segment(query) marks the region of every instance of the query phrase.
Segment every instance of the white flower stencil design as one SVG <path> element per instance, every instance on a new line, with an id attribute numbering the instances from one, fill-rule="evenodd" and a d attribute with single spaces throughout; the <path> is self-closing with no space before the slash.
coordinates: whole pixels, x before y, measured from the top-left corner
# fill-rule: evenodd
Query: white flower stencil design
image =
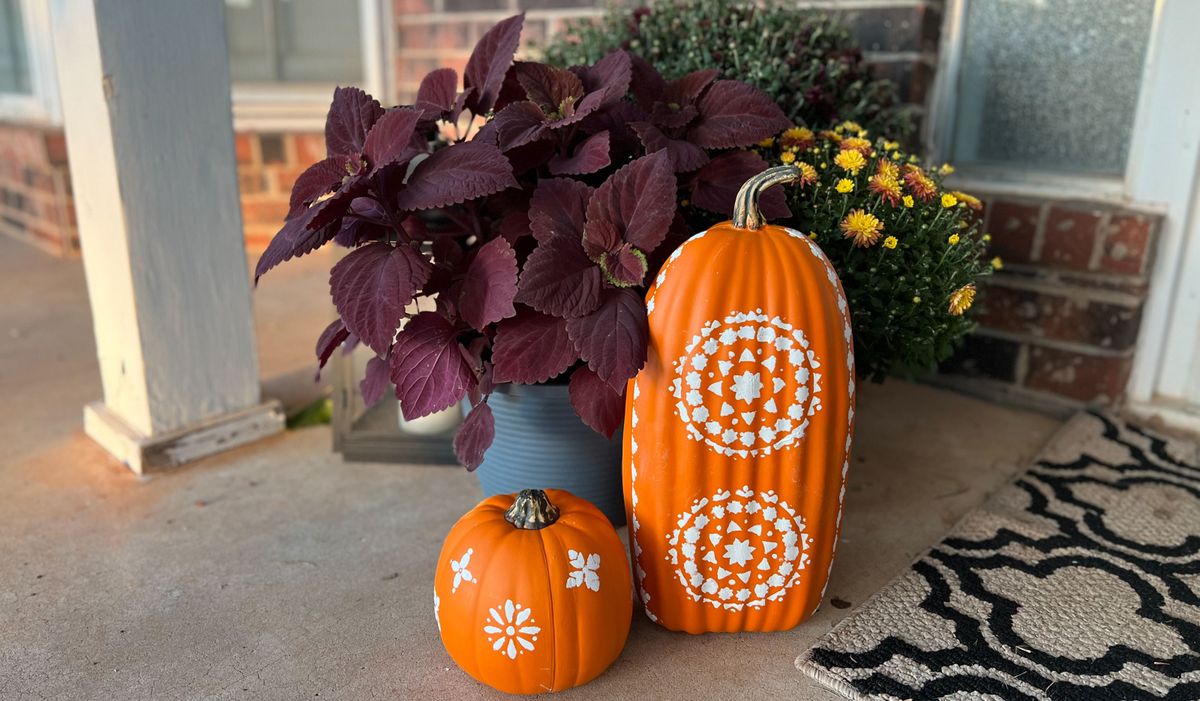
<path id="1" fill-rule="evenodd" d="M 531 615 L 531 609 L 524 607 L 508 598 L 500 609 L 490 608 L 491 618 L 483 629 L 492 645 L 493 650 L 497 651 L 514 661 L 518 655 L 535 649 L 534 643 L 537 639 L 540 629 Z"/>
<path id="2" fill-rule="evenodd" d="M 473 550 L 471 547 L 465 552 L 458 561 L 451 560 L 450 564 L 454 575 L 451 593 L 455 593 L 462 582 L 476 582 L 471 572 L 467 569 Z"/>
<path id="3" fill-rule="evenodd" d="M 434 609 L 435 621 L 440 635 L 442 629 L 440 621 L 440 599 L 435 590 L 434 595 Z"/>
<path id="4" fill-rule="evenodd" d="M 574 588 L 584 586 L 593 591 L 599 591 L 600 582 L 597 570 L 600 565 L 600 556 L 596 552 L 585 557 L 583 553 L 573 550 L 568 550 L 571 567 L 576 568 L 570 572 L 566 584 L 566 588 Z"/>

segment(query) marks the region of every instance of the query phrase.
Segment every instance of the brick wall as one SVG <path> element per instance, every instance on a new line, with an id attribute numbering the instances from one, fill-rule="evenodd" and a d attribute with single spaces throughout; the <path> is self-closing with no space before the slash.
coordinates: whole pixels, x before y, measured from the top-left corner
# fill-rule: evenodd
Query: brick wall
<path id="1" fill-rule="evenodd" d="M 1055 397 L 1077 402 L 1113 405 L 1121 400 L 1131 367 L 1149 283 L 1148 276 L 1159 216 L 1116 206 L 1065 201 L 987 197 L 985 230 L 992 234 L 992 252 L 1004 259 L 1005 265 L 982 290 L 975 314 L 980 328 L 944 370 L 958 375 L 1002 382 L 1009 391 L 1032 399 Z"/>
<path id="2" fill-rule="evenodd" d="M 246 246 L 253 250 L 264 248 L 281 226 L 287 213 L 291 187 L 297 177 L 309 166 L 326 157 L 323 133 L 265 132 L 240 132 L 234 135 Z"/>
<path id="3" fill-rule="evenodd" d="M 64 137 L 61 129 L 13 123 L 0 123 L 0 233 L 26 241 L 57 255 L 77 255 L 79 248 Z"/>

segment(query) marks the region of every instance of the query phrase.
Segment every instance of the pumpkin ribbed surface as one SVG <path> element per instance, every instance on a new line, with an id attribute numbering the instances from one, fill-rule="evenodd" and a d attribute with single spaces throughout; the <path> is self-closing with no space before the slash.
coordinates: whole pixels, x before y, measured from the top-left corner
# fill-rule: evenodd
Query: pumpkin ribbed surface
<path id="1" fill-rule="evenodd" d="M 840 526 L 854 409 L 854 371 L 849 312 L 836 274 L 816 244 L 794 230 L 769 225 L 751 232 L 726 222 L 689 239 L 667 260 L 648 294 L 650 341 L 646 367 L 629 383 L 624 450 L 624 483 L 637 596 L 648 616 L 670 629 L 690 632 L 783 630 L 793 627 L 816 611 L 829 576 Z"/>

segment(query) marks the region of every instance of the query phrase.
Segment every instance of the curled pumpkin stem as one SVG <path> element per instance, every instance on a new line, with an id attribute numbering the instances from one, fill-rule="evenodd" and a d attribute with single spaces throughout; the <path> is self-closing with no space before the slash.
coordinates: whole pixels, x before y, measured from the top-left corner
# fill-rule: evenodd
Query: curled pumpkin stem
<path id="1" fill-rule="evenodd" d="M 749 230 L 756 230 L 762 227 L 765 223 L 759 208 L 759 199 L 763 191 L 778 184 L 799 182 L 803 174 L 800 168 L 794 165 L 784 165 L 767 169 L 747 180 L 740 189 L 735 199 L 733 218 L 733 227 Z"/>

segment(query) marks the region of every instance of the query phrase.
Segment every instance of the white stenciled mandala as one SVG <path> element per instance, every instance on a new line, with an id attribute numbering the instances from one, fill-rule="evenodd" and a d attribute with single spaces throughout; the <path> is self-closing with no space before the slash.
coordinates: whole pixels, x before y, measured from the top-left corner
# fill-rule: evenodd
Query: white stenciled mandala
<path id="1" fill-rule="evenodd" d="M 797 445 L 809 426 L 809 418 L 821 409 L 821 363 L 802 330 L 780 318 L 759 311 L 733 312 L 724 318 L 707 322 L 686 346 L 685 353 L 675 363 L 672 393 L 676 401 L 675 413 L 683 422 L 690 438 L 702 442 L 720 454 L 745 458 L 768 454 Z"/>
<path id="2" fill-rule="evenodd" d="M 804 519 L 773 491 L 758 493 L 745 486 L 735 492 L 724 490 L 712 496 L 695 501 L 690 509 L 680 514 L 676 520 L 677 528 L 667 536 L 670 548 L 666 557 L 674 566 L 678 580 L 693 600 L 731 611 L 760 607 L 784 597 L 789 589 L 799 581 L 808 563 L 811 538 Z"/>
<path id="3" fill-rule="evenodd" d="M 492 645 L 492 649 L 514 661 L 518 655 L 533 651 L 541 629 L 533 618 L 531 609 L 507 599 L 502 606 L 489 609 L 490 617 L 483 629 L 488 641 Z"/>

